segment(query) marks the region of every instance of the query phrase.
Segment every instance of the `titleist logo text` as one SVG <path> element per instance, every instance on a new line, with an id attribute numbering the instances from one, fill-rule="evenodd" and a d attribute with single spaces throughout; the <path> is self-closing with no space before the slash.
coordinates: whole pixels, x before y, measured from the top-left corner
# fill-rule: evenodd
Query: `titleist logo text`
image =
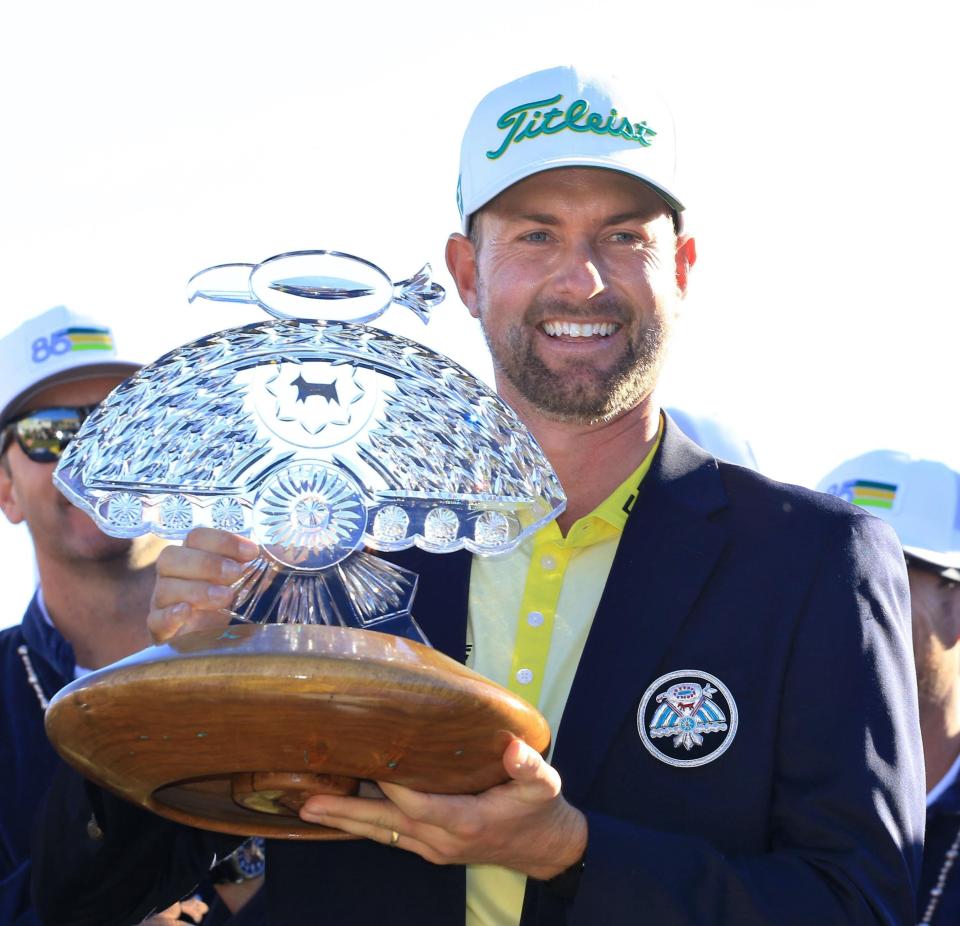
<path id="1" fill-rule="evenodd" d="M 633 123 L 628 119 L 619 115 L 616 109 L 612 109 L 606 117 L 598 112 L 589 112 L 589 104 L 583 99 L 574 100 L 565 110 L 556 106 L 562 99 L 562 93 L 551 98 L 522 104 L 505 111 L 497 120 L 497 128 L 508 132 L 500 147 L 495 150 L 485 152 L 488 159 L 500 158 L 511 144 L 543 135 L 551 135 L 566 129 L 580 133 L 589 132 L 599 135 L 619 136 L 647 147 L 658 133 L 648 126 L 646 122 Z"/>

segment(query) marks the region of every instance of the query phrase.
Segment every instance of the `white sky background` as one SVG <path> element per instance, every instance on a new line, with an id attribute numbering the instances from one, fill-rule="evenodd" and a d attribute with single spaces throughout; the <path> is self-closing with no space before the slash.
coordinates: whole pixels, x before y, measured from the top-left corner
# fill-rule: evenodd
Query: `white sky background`
<path id="1" fill-rule="evenodd" d="M 30 315 L 62 302 L 113 325 L 123 352 L 147 360 L 198 335 L 260 318 L 251 308 L 187 306 L 184 283 L 198 269 L 221 262 L 259 260 L 288 249 L 328 248 L 361 254 L 399 280 L 429 260 L 449 295 L 428 329 L 393 308 L 383 324 L 442 350 L 484 377 L 489 371 L 481 336 L 457 298 L 442 261 L 445 237 L 458 224 L 454 197 L 460 136 L 472 108 L 486 91 L 527 71 L 572 61 L 656 82 L 672 104 L 679 132 L 679 193 L 689 207 L 688 228 L 697 235 L 699 259 L 661 395 L 664 402 L 718 417 L 749 438 L 765 473 L 809 485 L 846 457 L 884 445 L 960 465 L 955 416 L 960 335 L 954 274 L 959 198 L 955 120 L 958 67 L 948 4 L 827 2 L 549 3 L 405 4 L 204 2 L 148 4 L 90 1 L 18 4 L 5 13 L 0 49 L 0 248 L 5 272 L 0 327 L 5 332 Z M 0 625 L 17 621 L 31 590 L 29 537 L 2 524 L 0 535 L 5 602 Z"/>

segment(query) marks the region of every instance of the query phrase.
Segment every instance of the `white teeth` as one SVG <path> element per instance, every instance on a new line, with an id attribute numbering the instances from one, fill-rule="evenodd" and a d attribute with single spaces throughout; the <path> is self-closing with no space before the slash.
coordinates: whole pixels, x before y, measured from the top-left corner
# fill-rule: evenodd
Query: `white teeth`
<path id="1" fill-rule="evenodd" d="M 618 326 L 612 323 L 580 323 L 565 321 L 560 322 L 554 321 L 545 321 L 542 326 L 545 333 L 552 337 L 564 336 L 575 337 L 590 337 L 594 336 L 607 337 L 613 334 Z"/>

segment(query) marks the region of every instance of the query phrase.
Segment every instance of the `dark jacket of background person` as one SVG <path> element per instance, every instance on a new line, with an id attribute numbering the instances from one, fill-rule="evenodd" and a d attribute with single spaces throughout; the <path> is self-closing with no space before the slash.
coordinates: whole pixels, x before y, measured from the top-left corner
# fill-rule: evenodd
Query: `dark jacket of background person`
<path id="1" fill-rule="evenodd" d="M 3 694 L 0 709 L 0 879 L 0 924 L 26 926 L 41 922 L 30 908 L 30 835 L 33 822 L 58 760 L 44 732 L 42 698 L 48 700 L 67 682 L 73 679 L 75 663 L 72 647 L 55 628 L 45 622 L 35 596 L 27 609 L 21 624 L 0 631 L 0 690 Z"/>
<path id="2" fill-rule="evenodd" d="M 922 918 L 929 903 L 932 891 L 936 886 L 947 861 L 948 852 L 958 852 L 954 845 L 960 837 L 960 780 L 956 780 L 928 809 L 924 861 L 918 896 L 917 918 Z M 933 923 L 960 923 L 960 873 L 957 856 L 952 856 L 952 862 L 946 872 L 946 880 L 938 896 Z"/>
<path id="3" fill-rule="evenodd" d="M 36 595 L 28 607 L 21 624 L 0 631 L 0 689 L 3 698 L 0 713 L 0 879 L 0 926 L 40 926 L 40 920 L 30 900 L 30 843 L 32 828 L 45 794 L 60 762 L 45 733 L 43 699 L 47 701 L 62 687 L 74 678 L 75 664 L 73 649 L 56 628 L 46 621 Z M 203 926 L 253 926 L 261 921 L 258 900 L 232 919 L 208 884 L 202 893 L 212 906 Z"/>

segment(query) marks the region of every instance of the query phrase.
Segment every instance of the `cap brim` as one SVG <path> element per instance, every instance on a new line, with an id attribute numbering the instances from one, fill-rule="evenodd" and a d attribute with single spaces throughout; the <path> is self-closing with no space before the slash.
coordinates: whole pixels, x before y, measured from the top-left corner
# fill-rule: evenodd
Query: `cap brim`
<path id="1" fill-rule="evenodd" d="M 607 157 L 591 157 L 579 155 L 577 156 L 552 158 L 526 164 L 523 168 L 501 178 L 498 184 L 477 197 L 477 203 L 471 207 L 470 212 L 466 211 L 466 203 L 462 222 L 464 235 L 469 233 L 469 223 L 472 216 L 507 189 L 520 181 L 536 174 L 551 170 L 568 167 L 586 167 L 616 171 L 638 180 L 654 191 L 678 215 L 682 213 L 685 207 L 672 193 L 646 176 L 623 165 L 618 164 Z"/>
<path id="2" fill-rule="evenodd" d="M 116 376 L 126 378 L 141 369 L 142 365 L 131 361 L 117 360 L 110 362 L 81 364 L 52 374 L 34 384 L 7 403 L 0 413 L 0 422 L 5 421 L 23 409 L 36 394 L 51 386 L 74 382 L 99 376 Z"/>
<path id="3" fill-rule="evenodd" d="M 960 551 L 943 552 L 929 550 L 918 547 L 905 545 L 903 548 L 906 555 L 945 572 L 950 571 L 956 573 L 956 578 L 960 581 Z"/>

